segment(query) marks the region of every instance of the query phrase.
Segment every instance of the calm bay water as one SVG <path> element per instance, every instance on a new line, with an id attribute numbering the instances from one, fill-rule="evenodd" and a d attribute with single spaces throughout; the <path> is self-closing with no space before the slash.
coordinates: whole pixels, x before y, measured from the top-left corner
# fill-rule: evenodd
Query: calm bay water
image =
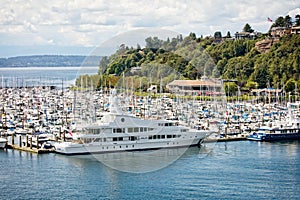
<path id="1" fill-rule="evenodd" d="M 0 150 L 0 199 L 299 199 L 300 193 L 300 142 L 288 142 L 266 143 L 247 141 L 239 141 L 227 143 L 203 144 L 201 148 L 195 147 L 190 148 L 176 161 L 164 168 L 146 173 L 129 173 L 116 170 L 103 164 L 92 156 L 66 156 L 55 154 L 38 155 L 11 150 Z M 152 161 L 156 162 L 155 156 Z M 128 163 L 129 167 L 133 164 Z"/>
<path id="2" fill-rule="evenodd" d="M 18 86 L 19 87 L 35 85 L 46 85 L 63 86 L 69 86 L 75 83 L 75 79 L 80 75 L 87 74 L 97 74 L 98 67 L 20 67 L 16 68 L 0 68 L 0 87 L 4 86 L 5 87 L 14 87 Z"/>

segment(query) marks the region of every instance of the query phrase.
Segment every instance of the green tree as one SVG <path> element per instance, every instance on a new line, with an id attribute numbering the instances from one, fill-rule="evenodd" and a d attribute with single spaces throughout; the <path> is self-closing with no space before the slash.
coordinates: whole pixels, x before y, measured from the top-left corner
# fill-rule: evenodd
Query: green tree
<path id="1" fill-rule="evenodd" d="M 285 27 L 289 28 L 292 27 L 292 18 L 288 15 L 287 15 L 284 20 L 285 20 Z"/>
<path id="2" fill-rule="evenodd" d="M 236 83 L 232 82 L 228 82 L 224 83 L 224 86 L 225 94 L 229 96 L 233 96 L 236 95 L 237 91 L 238 91 L 238 87 Z"/>
<path id="3" fill-rule="evenodd" d="M 296 89 L 295 88 L 297 82 L 293 79 L 289 79 L 285 85 L 285 90 L 288 92 L 292 92 Z"/>
<path id="4" fill-rule="evenodd" d="M 248 23 L 246 23 L 243 29 L 244 33 L 245 32 L 253 33 L 254 31 Z"/>
<path id="5" fill-rule="evenodd" d="M 192 32 L 188 35 L 190 36 L 192 40 L 196 40 L 196 34 Z"/>
<path id="6" fill-rule="evenodd" d="M 277 18 L 271 27 L 271 28 L 274 27 L 285 27 L 285 19 L 281 16 Z"/>
<path id="7" fill-rule="evenodd" d="M 101 60 L 100 59 L 98 74 L 103 74 L 104 72 L 107 68 L 109 63 L 109 58 L 107 56 L 103 56 Z"/>
<path id="8" fill-rule="evenodd" d="M 218 31 L 214 33 L 214 38 L 222 38 L 222 35 L 220 31 Z"/>
<path id="9" fill-rule="evenodd" d="M 250 81 L 250 80 L 246 83 L 246 87 L 251 90 L 252 89 L 256 89 L 258 87 L 258 83 L 253 81 Z"/>
<path id="10" fill-rule="evenodd" d="M 226 37 L 227 38 L 231 38 L 230 30 L 229 32 L 228 30 Z"/>
<path id="11" fill-rule="evenodd" d="M 157 49 L 161 48 L 161 47 L 163 43 L 164 42 L 157 37 L 155 37 L 151 38 L 153 37 L 149 37 L 145 39 L 146 43 L 146 47 L 149 48 L 153 49 Z"/>
<path id="12" fill-rule="evenodd" d="M 296 21 L 295 22 L 296 26 L 300 26 L 300 15 L 298 13 L 295 17 Z"/>

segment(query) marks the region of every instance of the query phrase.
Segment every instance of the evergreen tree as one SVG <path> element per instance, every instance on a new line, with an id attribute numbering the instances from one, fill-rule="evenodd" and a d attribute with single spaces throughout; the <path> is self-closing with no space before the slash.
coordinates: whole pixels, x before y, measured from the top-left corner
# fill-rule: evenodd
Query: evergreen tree
<path id="1" fill-rule="evenodd" d="M 192 32 L 188 35 L 194 40 L 196 40 L 196 34 Z"/>
<path id="2" fill-rule="evenodd" d="M 289 28 L 292 27 L 292 19 L 288 14 L 285 18 L 285 27 Z"/>
<path id="3" fill-rule="evenodd" d="M 244 33 L 245 32 L 253 33 L 254 31 L 248 23 L 246 23 L 243 29 Z"/>
<path id="4" fill-rule="evenodd" d="M 296 21 L 295 22 L 296 26 L 300 26 L 300 15 L 298 13 L 295 17 Z"/>
<path id="5" fill-rule="evenodd" d="M 273 24 L 272 27 L 285 27 L 285 19 L 281 16 L 277 18 Z"/>
<path id="6" fill-rule="evenodd" d="M 220 31 L 218 31 L 214 33 L 214 38 L 222 38 L 222 35 Z"/>
<path id="7" fill-rule="evenodd" d="M 227 38 L 231 38 L 230 30 L 229 32 L 228 30 L 226 37 Z"/>

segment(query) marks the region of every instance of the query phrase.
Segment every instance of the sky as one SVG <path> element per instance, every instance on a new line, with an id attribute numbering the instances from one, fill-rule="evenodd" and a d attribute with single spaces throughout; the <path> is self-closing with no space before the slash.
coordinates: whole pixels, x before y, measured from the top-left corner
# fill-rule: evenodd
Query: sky
<path id="1" fill-rule="evenodd" d="M 300 0 L 294 0 L 216 0 L 212 1 L 206 0 L 147 0 L 125 0 L 121 1 L 109 0 L 14 0 L 1 0 L 0 15 L 0 57 L 9 57 L 27 55 L 54 55 L 88 55 L 96 49 L 103 48 L 97 53 L 106 54 L 111 52 L 105 50 L 105 44 L 112 44 L 116 49 L 119 43 L 126 43 L 126 39 L 137 39 L 131 44 L 143 42 L 146 37 L 145 33 L 158 34 L 167 32 L 174 36 L 181 34 L 186 37 L 190 32 L 194 32 L 198 37 L 212 35 L 217 31 L 221 31 L 224 36 L 229 30 L 231 35 L 242 30 L 245 24 L 249 23 L 255 31 L 267 32 L 272 24 L 267 21 L 268 16 L 275 21 L 276 17 L 289 15 L 294 19 L 295 15 L 300 13 Z M 136 33 L 142 33 L 139 37 Z"/>

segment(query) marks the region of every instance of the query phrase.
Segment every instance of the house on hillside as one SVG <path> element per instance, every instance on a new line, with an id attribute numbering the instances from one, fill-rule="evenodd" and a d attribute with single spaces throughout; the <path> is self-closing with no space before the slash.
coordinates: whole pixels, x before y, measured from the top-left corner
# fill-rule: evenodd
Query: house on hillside
<path id="1" fill-rule="evenodd" d="M 281 36 L 287 35 L 291 33 L 291 29 L 290 28 L 282 27 L 273 27 L 272 26 L 271 31 L 270 33 L 273 38 L 274 38 L 283 37 Z"/>
<path id="2" fill-rule="evenodd" d="M 291 34 L 300 34 L 300 26 L 295 26 L 291 28 Z"/>
<path id="3" fill-rule="evenodd" d="M 236 32 L 235 34 L 235 38 L 236 40 L 243 39 L 256 39 L 259 34 L 258 32 L 252 32 L 254 33 L 246 32 Z"/>
<path id="4" fill-rule="evenodd" d="M 218 79 L 211 79 L 204 76 L 199 80 L 175 80 L 168 84 L 167 84 L 166 88 L 172 93 L 177 93 L 187 95 L 195 94 L 202 95 L 223 95 L 222 88 L 222 81 Z"/>

